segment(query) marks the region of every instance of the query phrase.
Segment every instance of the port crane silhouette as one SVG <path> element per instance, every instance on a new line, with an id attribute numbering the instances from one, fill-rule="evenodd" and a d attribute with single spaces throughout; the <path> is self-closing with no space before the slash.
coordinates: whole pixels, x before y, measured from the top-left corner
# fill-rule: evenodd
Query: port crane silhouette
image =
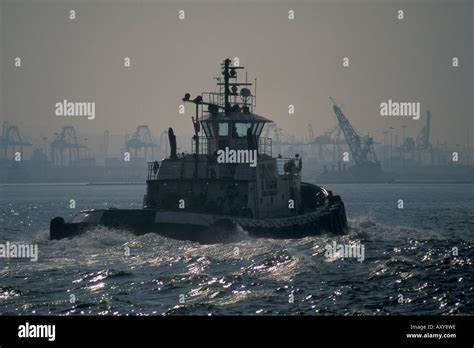
<path id="1" fill-rule="evenodd" d="M 362 137 L 356 132 L 347 118 L 331 96 L 330 98 L 333 104 L 333 110 L 337 118 L 340 127 L 345 137 L 355 163 L 357 166 L 374 165 L 381 166 L 376 156 L 374 148 L 374 142 L 373 138 L 368 136 Z"/>
<path id="2" fill-rule="evenodd" d="M 11 159 L 15 156 L 16 152 L 23 153 L 23 146 L 31 146 L 32 144 L 23 140 L 20 134 L 18 127 L 14 125 L 10 125 L 6 120 L 2 126 L 2 133 L 0 137 L 0 147 L 2 150 L 2 157 Z"/>
<path id="3" fill-rule="evenodd" d="M 80 149 L 87 149 L 87 146 L 80 144 L 79 139 L 75 130 L 74 126 L 64 126 L 59 134 L 55 133 L 56 137 L 51 144 L 51 156 L 53 164 L 57 166 L 73 165 L 77 161 L 79 160 L 79 153 Z"/>
<path id="4" fill-rule="evenodd" d="M 353 179 L 362 182 L 369 182 L 375 180 L 386 180 L 386 175 L 382 170 L 381 165 L 376 156 L 374 148 L 374 141 L 372 137 L 368 136 L 362 137 L 356 132 L 347 118 L 342 111 L 340 106 L 337 105 L 333 98 L 329 97 L 333 104 L 333 109 L 343 134 L 345 138 L 355 163 L 354 165 L 348 168 L 348 171 L 351 175 Z"/>
<path id="5" fill-rule="evenodd" d="M 147 125 L 139 125 L 134 133 L 130 139 L 126 141 L 126 146 L 128 153 L 132 150 L 135 157 L 138 157 L 139 153 L 143 150 L 143 154 L 146 161 L 154 160 L 154 148 L 158 147 L 154 143 L 152 133 Z"/>

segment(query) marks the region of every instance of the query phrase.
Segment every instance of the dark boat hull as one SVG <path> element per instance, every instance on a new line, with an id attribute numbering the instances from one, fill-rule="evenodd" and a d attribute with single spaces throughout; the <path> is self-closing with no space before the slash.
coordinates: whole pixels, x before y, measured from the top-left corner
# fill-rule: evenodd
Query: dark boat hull
<path id="1" fill-rule="evenodd" d="M 252 237 L 281 239 L 286 238 L 301 238 L 327 232 L 337 234 L 343 234 L 347 232 L 347 222 L 344 205 L 337 195 L 325 206 L 317 208 L 313 211 L 288 217 L 265 219 L 258 219 L 176 211 L 164 211 L 149 209 L 126 209 L 86 210 L 76 214 L 70 222 L 66 223 L 63 218 L 57 217 L 51 220 L 50 227 L 50 239 L 59 239 L 77 236 L 98 227 L 127 230 L 137 235 L 149 233 L 157 233 L 166 237 L 181 240 L 189 240 L 202 243 L 216 243 L 232 240 L 240 230 Z"/>

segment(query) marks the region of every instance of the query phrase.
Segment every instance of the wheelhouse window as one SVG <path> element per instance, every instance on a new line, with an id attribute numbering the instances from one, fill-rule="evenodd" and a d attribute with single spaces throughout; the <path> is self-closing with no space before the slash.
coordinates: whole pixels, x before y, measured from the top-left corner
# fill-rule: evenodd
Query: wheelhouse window
<path id="1" fill-rule="evenodd" d="M 238 122 L 234 124 L 234 129 L 233 136 L 236 137 L 247 137 L 248 131 L 248 129 L 251 129 L 251 133 L 254 125 L 255 124 L 249 123 L 244 123 Z"/>
<path id="2" fill-rule="evenodd" d="M 256 124 L 254 128 L 254 135 L 257 137 L 259 137 L 262 131 L 264 124 L 264 122 L 260 122 L 256 123 Z"/>
<path id="3" fill-rule="evenodd" d="M 207 138 L 213 138 L 214 136 L 214 131 L 211 123 L 209 122 L 201 122 L 203 128 Z"/>
<path id="4" fill-rule="evenodd" d="M 229 132 L 229 126 L 227 122 L 220 122 L 219 125 L 219 136 L 228 136 Z"/>

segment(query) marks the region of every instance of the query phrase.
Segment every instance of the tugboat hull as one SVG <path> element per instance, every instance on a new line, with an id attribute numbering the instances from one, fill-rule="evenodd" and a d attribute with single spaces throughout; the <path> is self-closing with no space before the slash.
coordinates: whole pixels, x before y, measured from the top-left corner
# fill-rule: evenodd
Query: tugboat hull
<path id="1" fill-rule="evenodd" d="M 169 238 L 181 240 L 188 240 L 201 243 L 215 243 L 228 241 L 234 239 L 239 230 L 247 233 L 249 237 L 282 239 L 293 238 L 301 238 L 326 232 L 337 234 L 343 234 L 347 232 L 347 221 L 343 203 L 337 196 L 333 196 L 330 204 L 316 209 L 314 211 L 289 217 L 265 219 L 244 218 L 220 215 L 147 209 L 132 209 L 84 210 L 75 215 L 67 224 L 62 217 L 57 217 L 51 220 L 50 227 L 50 239 L 60 239 L 74 237 L 99 227 L 128 230 L 136 235 L 140 235 L 153 232 Z"/>

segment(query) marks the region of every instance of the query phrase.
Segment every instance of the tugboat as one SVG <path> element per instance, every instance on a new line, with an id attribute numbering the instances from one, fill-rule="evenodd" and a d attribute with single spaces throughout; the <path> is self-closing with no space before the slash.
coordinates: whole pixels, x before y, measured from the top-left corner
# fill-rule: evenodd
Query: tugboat
<path id="1" fill-rule="evenodd" d="M 182 102 L 195 104 L 195 114 L 192 118 L 194 131 L 191 154 L 177 154 L 176 137 L 172 128 L 168 130 L 170 156 L 162 161 L 148 162 L 147 187 L 142 209 L 92 209 L 79 212 L 67 224 L 62 217 L 54 217 L 50 223 L 50 239 L 58 239 L 76 236 L 98 226 L 128 230 L 138 235 L 153 232 L 169 238 L 206 243 L 224 242 L 243 229 L 251 237 L 278 238 L 299 238 L 324 233 L 345 234 L 348 228 L 344 205 L 340 197 L 322 187 L 301 181 L 302 159 L 297 153 L 291 158 L 285 158 L 280 154 L 272 157 L 272 139 L 261 137 L 264 125 L 273 121 L 254 113 L 256 102 L 255 86 L 251 83 L 238 81 L 237 74 L 243 67 L 233 65 L 230 59 L 225 59 L 221 65 L 221 76 L 217 78 L 217 92 L 205 92 L 193 99 L 187 92 Z"/>

